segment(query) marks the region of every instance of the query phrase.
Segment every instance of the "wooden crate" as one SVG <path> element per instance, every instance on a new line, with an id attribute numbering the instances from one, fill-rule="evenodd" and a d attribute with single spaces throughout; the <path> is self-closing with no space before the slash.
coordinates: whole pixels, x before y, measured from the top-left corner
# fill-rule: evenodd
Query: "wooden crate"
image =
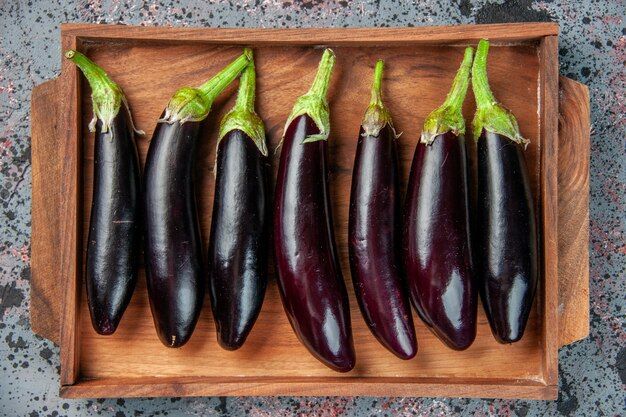
<path id="1" fill-rule="evenodd" d="M 156 336 L 148 304 L 143 268 L 135 294 L 115 335 L 101 337 L 92 330 L 82 284 L 85 241 L 88 228 L 93 168 L 93 136 L 86 127 L 91 117 L 90 91 L 74 65 L 64 59 L 61 76 L 35 88 L 32 100 L 33 226 L 32 255 L 32 329 L 61 344 L 61 396 L 70 397 L 188 396 L 209 395 L 324 395 L 447 396 L 551 399 L 557 397 L 558 347 L 586 336 L 588 329 L 588 267 L 587 224 L 589 120 L 586 87 L 562 78 L 562 150 L 559 155 L 559 86 L 556 24 L 535 23 L 398 29 L 296 29 L 290 30 L 157 28 L 97 25 L 63 25 L 61 31 L 62 49 L 78 48 L 102 66 L 126 93 L 137 125 L 147 133 L 137 141 L 142 163 L 157 119 L 176 88 L 199 85 L 241 52 L 242 46 L 254 47 L 258 75 L 257 110 L 266 123 L 273 164 L 277 169 L 278 154 L 273 153 L 294 100 L 309 89 L 323 46 L 333 47 L 338 58 L 331 88 L 330 178 L 337 242 L 350 296 L 357 365 L 347 374 L 337 374 L 316 361 L 297 340 L 284 314 L 273 275 L 258 321 L 243 348 L 232 353 L 218 347 L 207 296 L 194 336 L 185 347 L 175 350 L 164 347 Z M 494 341 L 483 311 L 479 306 L 477 340 L 466 352 L 449 350 L 415 317 L 419 351 L 414 360 L 401 361 L 384 349 L 369 332 L 359 312 L 350 281 L 346 241 L 350 182 L 359 125 L 368 101 L 374 61 L 381 57 L 387 62 L 383 91 L 398 130 L 404 132 L 399 141 L 404 185 L 425 116 L 443 101 L 466 47 L 482 38 L 492 40 L 488 71 L 494 94 L 517 115 L 522 133 L 532 141 L 526 152 L 536 202 L 541 244 L 540 285 L 524 339 L 507 347 Z M 234 102 L 235 84 L 215 101 L 200 148 L 198 166 L 198 195 L 203 241 L 208 240 L 213 194 L 217 123 Z M 474 111 L 473 97 L 469 92 L 464 111 L 469 124 Z"/>

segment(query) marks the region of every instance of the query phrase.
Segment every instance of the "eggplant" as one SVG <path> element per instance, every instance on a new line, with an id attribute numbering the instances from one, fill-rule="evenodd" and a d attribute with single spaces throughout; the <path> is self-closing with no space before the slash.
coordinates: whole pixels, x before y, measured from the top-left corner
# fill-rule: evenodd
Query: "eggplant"
<path id="1" fill-rule="evenodd" d="M 472 261 L 470 225 L 470 207 L 467 152 L 464 138 L 465 124 L 462 113 L 462 107 L 468 87 L 473 54 L 473 48 L 467 48 L 451 89 L 442 106 L 431 112 L 425 121 L 422 135 L 416 147 L 410 173 L 405 207 L 404 240 L 404 252 L 405 266 L 413 303 L 420 317 L 440 340 L 451 348 L 458 350 L 467 349 L 474 341 L 476 334 L 477 292 Z"/>
<path id="2" fill-rule="evenodd" d="M 360 310 L 371 332 L 382 345 L 401 359 L 411 359 L 417 352 L 417 344 L 410 306 L 402 273 L 401 249 L 402 245 L 401 233 L 402 227 L 399 163 L 395 131 L 390 113 L 382 102 L 381 86 L 384 64 L 380 59 L 376 64 L 370 102 L 360 129 L 355 158 L 351 191 L 349 218 L 349 255 L 353 285 Z"/>
<path id="3" fill-rule="evenodd" d="M 488 40 L 480 40 L 472 70 L 472 84 L 477 108 L 473 122 L 474 136 L 477 140 L 477 173 L 478 181 L 477 196 L 476 263 L 482 301 L 494 336 L 501 343 L 512 343 L 520 340 L 523 336 L 531 309 L 538 279 L 537 230 L 533 199 L 528 172 L 523 152 L 529 141 L 522 137 L 515 116 L 496 100 L 489 86 L 486 67 L 489 44 Z"/>
<path id="4" fill-rule="evenodd" d="M 278 284 L 284 308 L 295 334 L 311 353 L 325 365 L 338 372 L 347 372 L 355 366 L 355 355 L 351 327 L 348 297 L 339 262 L 334 236 L 328 180 L 327 143 L 330 128 L 329 111 L 326 97 L 335 58 L 331 49 L 325 49 L 315 79 L 309 91 L 298 99 L 286 123 L 275 190 L 274 219 L 273 237 Z"/>
<path id="5" fill-rule="evenodd" d="M 88 303 L 93 329 L 101 335 L 110 335 L 114 333 L 131 298 L 137 281 L 137 249 L 140 237 L 140 168 L 134 134 L 143 132 L 135 131 L 127 101 L 121 88 L 110 79 L 103 69 L 79 52 L 70 49 L 64 56 L 75 63 L 85 76 L 91 88 L 94 114 L 88 129 L 95 133 L 93 194 L 88 235 L 85 275 Z"/>
<path id="6" fill-rule="evenodd" d="M 203 268 L 201 239 L 198 218 L 194 179 L 197 144 L 201 129 L 215 99 L 240 73 L 251 60 L 251 51 L 247 51 L 198 88 L 183 87 L 174 94 L 158 122 L 149 147 L 145 168 L 144 208 L 145 212 L 145 258 L 147 286 L 154 323 L 161 342 L 167 347 L 181 347 L 188 341 L 192 334 L 199 316 L 205 292 L 206 282 Z"/>
<path id="7" fill-rule="evenodd" d="M 236 105 L 222 120 L 217 147 L 215 192 L 208 255 L 208 277 L 211 306 L 216 327 L 218 343 L 226 350 L 235 350 L 243 345 L 260 312 L 267 284 L 267 274 L 269 210 L 268 164 L 264 125 L 254 109 L 255 91 L 255 69 L 252 61 L 242 73 Z"/>

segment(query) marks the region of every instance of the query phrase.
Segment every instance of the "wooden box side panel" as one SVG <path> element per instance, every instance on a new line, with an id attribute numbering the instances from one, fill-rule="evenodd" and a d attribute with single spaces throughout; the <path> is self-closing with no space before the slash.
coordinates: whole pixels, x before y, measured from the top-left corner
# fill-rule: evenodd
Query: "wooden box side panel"
<path id="1" fill-rule="evenodd" d="M 80 101 L 81 91 L 78 75 L 78 70 L 69 62 L 64 59 L 62 65 L 63 81 L 59 93 L 64 94 L 72 105 L 66 108 L 67 113 L 62 116 L 65 127 L 65 134 L 60 139 L 65 141 L 66 151 L 64 157 L 59 162 L 65 165 L 63 184 L 60 197 L 64 202 L 64 209 L 60 214 L 62 220 L 64 240 L 62 246 L 58 248 L 65 278 L 60 334 L 61 350 L 61 370 L 60 381 L 62 386 L 72 384 L 77 380 L 80 369 L 80 338 L 79 315 L 81 299 L 82 267 L 82 194 L 81 189 L 83 184 L 82 163 L 83 148 L 81 144 L 82 108 Z M 73 36 L 62 34 L 62 50 L 75 49 L 80 46 L 78 39 Z"/>
<path id="2" fill-rule="evenodd" d="M 559 143 L 558 130 L 558 36 L 548 36 L 543 38 L 539 46 L 540 72 L 540 85 L 541 91 L 540 102 L 541 124 L 540 128 L 541 142 L 541 182 L 539 192 L 541 208 L 538 212 L 542 226 L 540 237 L 542 251 L 538 297 L 542 301 L 541 310 L 542 314 L 543 372 L 546 384 L 556 384 L 558 376 L 558 361 L 559 335 L 557 330 L 558 316 L 558 195 L 557 181 L 558 161 L 558 147 Z"/>
<path id="3" fill-rule="evenodd" d="M 398 142 L 404 181 L 408 174 L 413 153 L 425 116 L 443 101 L 462 56 L 463 46 L 420 46 L 375 48 L 333 46 L 338 57 L 330 101 L 333 124 L 329 147 L 331 189 L 337 241 L 345 278 L 350 291 L 352 320 L 358 360 L 356 368 L 343 378 L 407 378 L 416 381 L 420 378 L 479 378 L 541 380 L 541 318 L 535 308 L 524 341 L 510 346 L 499 345 L 492 337 L 485 316 L 480 308 L 477 340 L 469 350 L 462 352 L 449 350 L 425 328 L 419 319 L 415 319 L 420 349 L 416 359 L 406 362 L 395 358 L 380 346 L 365 326 L 352 292 L 347 252 L 348 201 L 355 147 L 360 122 L 368 100 L 373 65 L 378 57 L 386 60 L 385 97 L 399 131 L 405 131 Z M 219 348 L 207 299 L 193 339 L 183 349 L 173 350 L 163 347 L 156 337 L 151 317 L 142 273 L 137 290 L 116 334 L 109 337 L 98 336 L 92 331 L 85 303 L 81 304 L 81 373 L 85 378 L 142 377 L 152 376 L 241 377 L 338 377 L 335 373 L 319 364 L 296 339 L 283 312 L 275 282 L 271 279 L 263 309 L 246 345 L 239 351 L 227 352 Z M 173 92 L 179 85 L 197 85 L 239 53 L 239 47 L 187 43 L 173 44 L 117 44 L 85 42 L 84 51 L 107 71 L 125 90 L 138 126 L 147 132 L 138 142 L 140 158 L 144 160 L 156 120 Z M 319 48 L 293 47 L 256 47 L 255 52 L 258 75 L 258 111 L 266 123 L 273 166 L 276 170 L 279 153 L 273 153 L 279 143 L 285 120 L 296 98 L 306 90 L 313 77 L 320 54 Z M 490 59 L 490 74 L 495 93 L 517 114 L 524 133 L 531 138 L 539 138 L 538 112 L 528 110 L 537 106 L 539 62 L 535 45 L 524 45 L 493 47 Z M 220 119 L 233 104 L 235 85 L 217 100 L 207 121 L 206 135 L 201 140 L 198 164 L 198 195 L 203 242 L 208 241 L 213 195 L 213 167 L 215 158 L 216 128 Z M 83 231 L 88 230 L 93 164 L 93 137 L 87 130 L 90 112 L 89 96 L 82 93 L 83 112 L 84 180 Z M 528 150 L 533 189 L 539 188 L 538 146 L 531 145 Z M 516 67 L 520 61 L 525 63 L 514 86 L 508 81 L 512 62 Z M 473 97 L 469 94 L 465 111 L 468 121 L 473 113 Z M 176 74 L 175 80 L 163 72 L 164 68 Z"/>
<path id="4" fill-rule="evenodd" d="M 81 24 L 63 24 L 62 29 L 64 34 L 85 38 L 116 41 L 153 42 L 158 41 L 176 43 L 185 42 L 236 45 L 277 46 L 291 45 L 310 46 L 316 44 L 331 44 L 337 46 L 413 46 L 423 44 L 460 44 L 475 43 L 482 38 L 488 38 L 493 41 L 508 43 L 534 42 L 545 36 L 557 36 L 559 29 L 558 24 L 550 22 L 442 26 L 403 28 L 341 28 L 251 29 L 151 27 Z"/>
<path id="5" fill-rule="evenodd" d="M 565 77 L 559 77 L 559 154 L 558 177 L 559 219 L 558 231 L 559 239 L 559 329 L 560 347 L 587 337 L 589 333 L 589 171 L 590 153 L 590 111 L 589 90 L 585 85 Z"/>
<path id="6" fill-rule="evenodd" d="M 164 396 L 279 396 L 283 395 L 300 396 L 365 396 L 452 397 L 495 398 L 518 399 L 557 399 L 557 386 L 530 382 L 518 383 L 505 380 L 478 381 L 457 379 L 454 381 L 426 378 L 418 382 L 400 379 L 378 378 L 374 381 L 370 378 L 339 378 L 335 377 L 315 378 L 208 378 L 161 378 L 149 377 L 140 379 L 134 378 L 122 378 L 90 380 L 84 380 L 72 386 L 66 386 L 61 389 L 61 396 L 68 398 L 135 397 Z"/>

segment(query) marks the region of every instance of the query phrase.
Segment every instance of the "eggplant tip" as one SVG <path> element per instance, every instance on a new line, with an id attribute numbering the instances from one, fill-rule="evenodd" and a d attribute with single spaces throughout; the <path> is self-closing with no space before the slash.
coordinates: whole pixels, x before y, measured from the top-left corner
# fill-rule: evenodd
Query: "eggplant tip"
<path id="1" fill-rule="evenodd" d="M 511 344 L 517 342 L 522 339 L 523 335 L 523 332 L 522 332 L 514 334 L 502 335 L 501 335 L 494 333 L 494 336 L 497 342 L 501 344 L 506 344 L 504 345 Z"/>
<path id="2" fill-rule="evenodd" d="M 346 356 L 331 358 L 319 358 L 323 363 L 334 371 L 342 373 L 346 373 L 350 371 L 354 368 L 356 361 L 355 357 L 353 353 Z"/>
<path id="3" fill-rule="evenodd" d="M 242 347 L 247 337 L 247 334 L 230 333 L 222 332 L 217 332 L 217 338 L 218 344 L 224 349 L 229 351 L 233 351 L 237 350 Z"/>
<path id="4" fill-rule="evenodd" d="M 418 350 L 416 346 L 414 349 L 410 350 L 392 350 L 393 354 L 400 359 L 404 360 L 408 360 L 413 359 L 416 355 Z"/>
<path id="5" fill-rule="evenodd" d="M 186 344 L 189 339 L 189 336 L 185 337 L 181 337 L 175 334 L 167 335 L 163 335 L 159 334 L 159 338 L 163 344 L 165 346 L 169 348 L 179 348 Z"/>
<path id="6" fill-rule="evenodd" d="M 107 319 L 102 320 L 98 320 L 97 322 L 93 322 L 93 327 L 96 332 L 100 335 L 107 336 L 112 335 L 117 330 L 118 323 L 113 320 Z"/>
<path id="7" fill-rule="evenodd" d="M 409 360 L 416 356 L 418 349 L 418 345 L 417 340 L 413 331 L 406 331 L 406 332 L 395 337 L 389 340 L 377 337 L 378 341 L 389 351 L 401 360 Z"/>
<path id="8" fill-rule="evenodd" d="M 435 326 L 429 328 L 434 335 L 444 343 L 448 347 L 454 350 L 458 351 L 462 351 L 468 349 L 473 343 L 475 339 L 476 335 L 476 331 L 475 326 L 473 331 L 469 332 L 466 329 L 457 333 L 451 334 L 446 334 L 439 329 Z"/>

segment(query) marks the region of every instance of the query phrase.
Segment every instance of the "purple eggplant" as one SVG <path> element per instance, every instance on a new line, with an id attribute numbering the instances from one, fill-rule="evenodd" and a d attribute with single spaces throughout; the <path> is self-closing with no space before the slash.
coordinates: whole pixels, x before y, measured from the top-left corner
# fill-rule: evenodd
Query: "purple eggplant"
<path id="1" fill-rule="evenodd" d="M 453 349 L 462 350 L 468 348 L 474 341 L 476 334 L 477 292 L 473 271 L 470 232 L 470 212 L 468 162 L 464 137 L 465 125 L 462 113 L 462 105 L 468 88 L 473 52 L 473 48 L 467 48 L 461 65 L 453 82 L 452 88 L 443 105 L 432 112 L 426 119 L 420 141 L 416 147 L 410 174 L 405 208 L 404 245 L 405 266 L 413 303 L 421 318 L 444 343 Z"/>
<path id="2" fill-rule="evenodd" d="M 239 74 L 251 60 L 251 51 L 247 51 L 199 88 L 183 87 L 174 94 L 157 125 L 150 144 L 146 161 L 144 198 L 145 214 L 145 256 L 147 285 L 152 313 L 158 336 L 164 345 L 170 347 L 179 347 L 184 345 L 192 335 L 201 309 L 206 285 L 202 262 L 202 248 L 196 203 L 194 174 L 197 143 L 202 125 L 215 99 Z"/>
<path id="3" fill-rule="evenodd" d="M 243 345 L 261 309 L 267 283 L 268 231 L 269 215 L 268 186 L 268 165 L 264 126 L 254 109 L 255 91 L 255 69 L 252 61 L 242 73 L 236 105 L 222 120 L 217 149 L 215 194 L 208 254 L 208 277 L 212 311 L 217 331 L 218 342 L 224 349 L 235 350 Z"/>
<path id="4" fill-rule="evenodd" d="M 330 368 L 345 373 L 354 367 L 355 359 L 351 327 L 348 297 L 340 266 L 334 237 L 328 179 L 327 152 L 327 142 L 330 126 L 328 105 L 326 97 L 335 57 L 331 50 L 327 49 L 323 54 L 316 77 L 308 93 L 298 99 L 286 124 L 275 191 L 274 222 L 274 248 L 279 288 L 284 308 L 291 324 L 299 339 L 315 357 Z"/>
<path id="5" fill-rule="evenodd" d="M 135 131 L 127 101 L 122 91 L 99 66 L 77 51 L 70 50 L 65 53 L 66 58 L 72 60 L 83 73 L 91 87 L 94 116 L 89 126 L 90 131 L 95 131 L 93 194 L 87 247 L 86 278 L 87 295 L 92 324 L 97 333 L 107 335 L 114 333 L 131 298 L 137 279 L 137 251 L 140 235 L 139 227 L 140 207 L 139 201 L 140 185 L 140 168 L 134 135 Z"/>
<path id="6" fill-rule="evenodd" d="M 382 102 L 381 85 L 384 64 L 380 59 L 376 64 L 370 104 L 365 114 L 358 140 L 353 173 L 349 221 L 349 249 L 352 278 L 355 292 L 361 312 L 370 330 L 381 344 L 401 359 L 410 359 L 416 355 L 417 345 L 410 304 L 402 275 L 401 252 L 401 223 L 399 169 L 396 135 L 389 112 Z"/>
<path id="7" fill-rule="evenodd" d="M 529 141 L 521 136 L 517 121 L 513 114 L 496 100 L 489 87 L 486 68 L 489 41 L 480 40 L 472 70 L 472 83 L 477 108 L 473 123 L 474 135 L 477 140 L 477 165 L 478 181 L 477 198 L 476 263 L 482 301 L 494 336 L 500 343 L 514 343 L 522 338 L 531 309 L 538 278 L 537 231 L 532 192 L 523 150 Z"/>

